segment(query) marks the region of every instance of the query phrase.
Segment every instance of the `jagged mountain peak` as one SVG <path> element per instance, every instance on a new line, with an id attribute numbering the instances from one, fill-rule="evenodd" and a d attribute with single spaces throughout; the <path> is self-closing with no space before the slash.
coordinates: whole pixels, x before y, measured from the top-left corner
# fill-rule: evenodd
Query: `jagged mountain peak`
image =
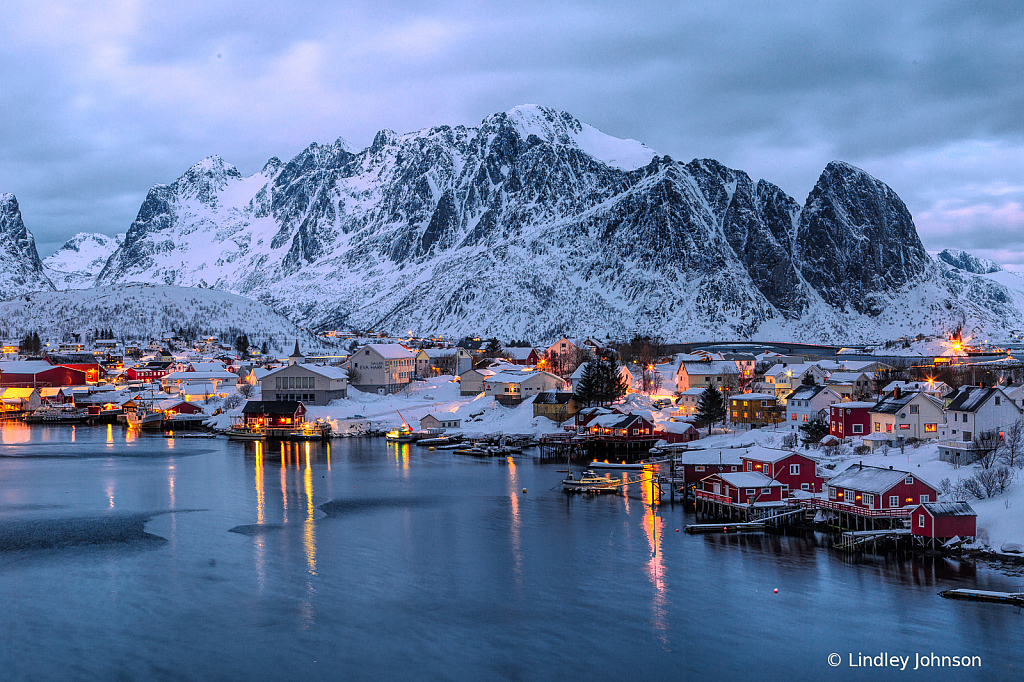
<path id="1" fill-rule="evenodd" d="M 976 274 L 988 274 L 1002 271 L 1003 267 L 988 259 L 980 258 L 966 251 L 959 249 L 946 249 L 938 254 L 937 258 L 943 262 L 957 269 Z"/>
<path id="2" fill-rule="evenodd" d="M 0 298 L 6 298 L 31 291 L 55 289 L 51 281 L 47 278 L 37 251 L 33 235 L 25 226 L 16 196 L 12 193 L 3 193 L 0 197 Z"/>
<path id="3" fill-rule="evenodd" d="M 102 270 L 112 253 L 123 243 L 125 235 L 123 233 L 113 237 L 98 233 L 81 232 L 68 240 L 52 254 L 43 260 L 43 268 L 58 290 L 87 288 L 92 286 L 98 273 Z"/>

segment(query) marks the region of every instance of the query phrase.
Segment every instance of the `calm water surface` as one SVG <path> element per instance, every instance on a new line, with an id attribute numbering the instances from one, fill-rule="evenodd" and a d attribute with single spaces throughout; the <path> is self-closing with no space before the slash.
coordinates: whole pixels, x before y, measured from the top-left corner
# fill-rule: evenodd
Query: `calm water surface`
<path id="1" fill-rule="evenodd" d="M 0 427 L 0 678 L 15 680 L 529 680 L 942 679 L 1018 680 L 1024 671 L 1024 617 L 1013 607 L 947 601 L 935 593 L 956 586 L 1009 591 L 1024 580 L 958 560 L 873 558 L 853 561 L 830 550 L 823 536 L 691 536 L 675 531 L 694 519 L 678 505 L 652 506 L 649 491 L 634 487 L 626 497 L 570 498 L 555 490 L 561 466 L 530 459 L 483 461 L 370 439 L 270 446 L 132 435 L 118 427 L 32 427 L 10 423 Z M 981 656 L 981 670 L 850 668 L 848 656 L 903 655 L 928 654 Z M 827 665 L 830 652 L 843 656 L 839 668 Z"/>

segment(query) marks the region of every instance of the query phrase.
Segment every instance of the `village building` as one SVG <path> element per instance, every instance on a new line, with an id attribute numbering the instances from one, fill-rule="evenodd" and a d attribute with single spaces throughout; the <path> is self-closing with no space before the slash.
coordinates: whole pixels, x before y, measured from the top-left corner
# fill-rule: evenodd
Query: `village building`
<path id="1" fill-rule="evenodd" d="M 280 401 L 302 401 L 305 405 L 326 406 L 333 400 L 347 398 L 348 386 L 348 372 L 343 368 L 302 363 L 285 366 L 269 372 L 260 381 L 261 393 L 263 400 Z"/>
<path id="2" fill-rule="evenodd" d="M 899 441 L 912 438 L 921 439 L 938 439 L 939 427 L 945 424 L 946 420 L 942 401 L 934 396 L 919 392 L 903 392 L 897 387 L 893 394 L 879 401 L 870 411 L 872 426 L 872 436 L 882 435 L 891 446 L 898 445 Z M 867 439 L 874 445 L 880 442 L 876 439 Z"/>
<path id="3" fill-rule="evenodd" d="M 546 417 L 557 423 L 563 422 L 577 414 L 581 406 L 573 393 L 558 391 L 554 389 L 542 392 L 535 397 L 533 404 L 533 415 Z"/>
<path id="4" fill-rule="evenodd" d="M 214 386 L 214 393 L 226 395 L 236 387 L 239 380 L 239 375 L 222 370 L 210 371 L 191 371 L 173 372 L 164 376 L 160 380 L 162 390 L 169 393 L 178 392 L 183 384 L 209 383 Z"/>
<path id="5" fill-rule="evenodd" d="M 684 391 L 680 392 L 676 401 L 676 410 L 670 413 L 672 417 L 684 417 L 696 415 L 698 405 L 703 394 L 708 389 L 704 388 L 691 388 Z"/>
<path id="6" fill-rule="evenodd" d="M 829 406 L 829 422 L 830 434 L 842 440 L 857 437 L 864 437 L 870 433 L 871 425 L 871 419 L 870 410 L 875 407 L 876 402 L 856 401 L 839 403 Z"/>
<path id="7" fill-rule="evenodd" d="M 854 513 L 858 510 L 901 510 L 900 516 L 909 516 L 909 511 L 904 508 L 935 501 L 938 495 L 938 490 L 910 472 L 885 468 L 855 464 L 841 472 L 827 482 L 828 500 L 855 508 Z"/>
<path id="8" fill-rule="evenodd" d="M 49 353 L 44 358 L 47 362 L 54 366 L 59 366 L 79 370 L 85 372 L 87 383 L 97 383 L 105 375 L 105 371 L 97 357 L 91 353 L 81 352 L 83 353 L 73 353 L 57 354 Z"/>
<path id="9" fill-rule="evenodd" d="M 731 397 L 727 400 L 729 421 L 737 427 L 743 429 L 761 428 L 774 425 L 784 421 L 785 413 L 777 403 L 776 395 L 763 393 L 743 393 Z"/>
<path id="10" fill-rule="evenodd" d="M 811 493 L 823 492 L 825 479 L 817 474 L 817 461 L 808 456 L 790 451 L 755 446 L 747 449 L 741 456 L 744 471 L 753 471 L 762 473 L 783 485 L 783 498 L 788 497 L 790 491 L 800 490 Z"/>
<path id="11" fill-rule="evenodd" d="M 9 387 L 26 387 L 39 388 L 55 386 L 84 386 L 87 382 L 86 371 L 60 366 L 55 366 L 43 360 L 24 360 L 18 361 L 0 362 L 0 386 Z"/>
<path id="12" fill-rule="evenodd" d="M 558 390 L 564 387 L 565 383 L 561 378 L 544 371 L 537 370 L 528 372 L 516 371 L 506 371 L 500 372 L 484 380 L 484 392 L 486 396 L 492 397 L 498 402 L 507 406 L 514 406 L 519 404 L 524 400 L 550 390 Z"/>
<path id="13" fill-rule="evenodd" d="M 723 360 L 731 361 L 735 363 L 739 372 L 741 384 L 748 382 L 753 378 L 756 364 L 756 359 L 753 354 L 745 353 L 723 353 Z"/>
<path id="14" fill-rule="evenodd" d="M 954 538 L 972 542 L 976 535 L 976 513 L 968 502 L 931 502 L 919 504 L 911 514 L 911 530 L 912 534 L 934 548 L 938 544 L 943 544 Z"/>
<path id="15" fill-rule="evenodd" d="M 534 348 L 522 348 L 510 347 L 503 350 L 503 357 L 511 363 L 520 366 L 537 366 L 543 358 L 543 353 Z"/>
<path id="16" fill-rule="evenodd" d="M 701 480 L 701 487 L 697 492 L 697 497 L 728 505 L 761 505 L 778 506 L 784 502 L 782 484 L 758 472 L 741 471 L 734 473 L 714 473 Z"/>
<path id="17" fill-rule="evenodd" d="M 592 418 L 584 428 L 585 433 L 595 436 L 601 436 L 619 438 L 648 438 L 654 435 L 655 427 L 653 423 L 641 416 L 629 413 L 627 414 L 606 414 Z"/>
<path id="18" fill-rule="evenodd" d="M 190 401 L 204 401 L 210 398 L 229 395 L 227 393 L 219 391 L 217 385 L 213 383 L 201 381 L 183 383 L 177 386 L 177 395 L 181 400 Z"/>
<path id="19" fill-rule="evenodd" d="M 760 391 L 773 393 L 779 401 L 780 405 L 786 405 L 786 398 L 794 389 L 803 384 L 805 377 L 811 376 L 815 384 L 824 384 L 828 376 L 828 372 L 815 364 L 804 363 L 798 364 L 781 363 L 769 368 L 765 373 L 761 383 Z"/>
<path id="20" fill-rule="evenodd" d="M 163 399 L 155 402 L 154 407 L 168 416 L 179 415 L 177 414 L 188 415 L 203 414 L 204 410 L 201 406 L 180 398 L 175 397 Z"/>
<path id="21" fill-rule="evenodd" d="M 551 355 L 563 357 L 568 355 L 571 356 L 577 352 L 578 348 L 575 343 L 564 337 L 549 346 L 545 351 L 545 355 Z"/>
<path id="22" fill-rule="evenodd" d="M 973 462 L 987 448 L 993 448 L 1002 440 L 1003 434 L 1008 427 L 1022 418 L 1022 408 L 1000 387 L 962 386 L 946 407 L 946 423 L 940 427 L 939 446 L 940 460 L 965 464 Z"/>
<path id="23" fill-rule="evenodd" d="M 874 379 L 865 372 L 847 372 L 837 371 L 829 375 L 824 382 L 826 386 L 846 400 L 855 400 L 874 396 Z"/>
<path id="24" fill-rule="evenodd" d="M 398 392 L 407 386 L 416 372 L 416 357 L 413 352 L 398 344 L 368 344 L 354 351 L 348 362 L 352 387 L 360 391 L 385 395 Z"/>
<path id="25" fill-rule="evenodd" d="M 894 390 L 898 388 L 903 392 L 918 391 L 942 399 L 948 397 L 955 391 L 945 383 L 940 381 L 893 381 L 883 387 L 882 394 L 892 394 Z"/>
<path id="26" fill-rule="evenodd" d="M 9 387 L 0 389 L 0 415 L 24 414 L 38 410 L 43 405 L 39 389 L 33 388 Z"/>
<path id="27" fill-rule="evenodd" d="M 444 374 L 457 376 L 472 368 L 473 363 L 471 354 L 463 348 L 430 348 L 419 350 L 416 354 L 416 375 L 420 377 L 430 377 Z"/>
<path id="28" fill-rule="evenodd" d="M 143 365 L 139 365 L 128 368 L 125 372 L 125 376 L 130 380 L 148 383 L 159 381 L 168 374 L 172 372 L 171 367 L 173 363 L 169 361 L 151 361 Z"/>
<path id="29" fill-rule="evenodd" d="M 700 436 L 699 432 L 693 424 L 689 422 L 670 421 L 663 422 L 654 429 L 653 435 L 668 444 L 685 443 L 699 440 Z"/>
<path id="30" fill-rule="evenodd" d="M 264 401 L 247 401 L 243 407 L 242 414 L 247 428 L 264 427 L 292 427 L 305 422 L 306 407 L 300 401 Z"/>
<path id="31" fill-rule="evenodd" d="M 692 388 L 700 388 L 704 389 L 714 387 L 727 395 L 739 389 L 740 371 L 735 362 L 722 360 L 696 362 L 684 360 L 679 363 L 676 374 L 677 391 L 685 391 Z"/>
<path id="32" fill-rule="evenodd" d="M 461 425 L 461 420 L 451 415 L 442 414 L 438 417 L 433 414 L 428 414 L 420 419 L 420 428 L 427 431 L 441 429 L 458 429 Z"/>
<path id="33" fill-rule="evenodd" d="M 460 395 L 465 396 L 471 396 L 481 394 L 484 390 L 484 382 L 487 378 L 492 377 L 499 372 L 491 369 L 471 369 L 459 375 L 460 391 Z"/>
<path id="34" fill-rule="evenodd" d="M 580 409 L 576 414 L 574 418 L 574 424 L 578 431 L 582 431 L 584 427 L 588 426 L 591 421 L 598 417 L 613 414 L 620 415 L 625 414 L 616 408 L 601 406 L 594 406 Z"/>
<path id="35" fill-rule="evenodd" d="M 672 450 L 672 455 L 676 462 L 675 467 L 675 473 L 677 477 L 681 476 L 686 484 L 696 484 L 713 474 L 732 473 L 741 471 L 742 462 L 738 453 L 742 451 L 732 448 L 708 450 L 687 449 Z"/>
<path id="36" fill-rule="evenodd" d="M 805 424 L 820 419 L 824 422 L 827 418 L 829 406 L 842 401 L 842 397 L 828 387 L 819 385 L 801 385 L 788 394 L 785 401 L 786 416 L 785 421 L 791 431 L 795 431 Z"/>

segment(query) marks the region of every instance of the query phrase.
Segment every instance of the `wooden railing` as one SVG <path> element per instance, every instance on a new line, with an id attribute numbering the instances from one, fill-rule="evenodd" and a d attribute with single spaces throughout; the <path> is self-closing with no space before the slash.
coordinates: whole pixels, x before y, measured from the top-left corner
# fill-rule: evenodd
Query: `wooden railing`
<path id="1" fill-rule="evenodd" d="M 910 508 L 874 509 L 870 509 L 853 505 L 846 503 L 816 498 L 811 498 L 807 499 L 800 499 L 799 504 L 804 507 L 810 507 L 821 508 L 855 514 L 860 516 L 876 518 L 905 518 L 910 516 L 911 512 Z"/>
<path id="2" fill-rule="evenodd" d="M 705 499 L 711 501 L 727 504 L 733 503 L 733 500 L 727 496 L 697 489 L 699 490 L 695 490 L 695 494 L 697 498 Z"/>

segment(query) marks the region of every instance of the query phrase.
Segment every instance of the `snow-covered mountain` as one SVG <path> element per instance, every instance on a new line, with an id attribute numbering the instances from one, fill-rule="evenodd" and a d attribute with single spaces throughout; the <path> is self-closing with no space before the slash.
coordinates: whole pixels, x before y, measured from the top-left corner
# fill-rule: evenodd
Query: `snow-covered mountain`
<path id="1" fill-rule="evenodd" d="M 18 203 L 15 195 L 3 192 L 0 196 L 0 300 L 28 291 L 43 290 L 52 290 L 54 286 L 47 277 L 37 252 L 33 235 L 24 224 Z"/>
<path id="2" fill-rule="evenodd" d="M 205 289 L 133 284 L 98 287 L 80 290 L 32 292 L 0 303 L 0 338 L 23 338 L 27 333 L 36 332 L 45 340 L 60 341 L 66 334 L 85 329 L 112 329 L 116 337 L 135 340 L 157 338 L 165 331 L 179 331 L 195 339 L 215 334 L 229 340 L 244 332 L 256 347 L 267 341 L 270 351 L 283 357 L 291 352 L 297 339 L 304 354 L 338 352 L 336 347 L 292 323 L 260 302 L 225 292 Z"/>
<path id="3" fill-rule="evenodd" d="M 1022 315 L 1006 285 L 932 259 L 921 244 L 909 212 L 892 188 L 842 161 L 829 163 L 803 205 L 770 183 L 706 159 L 680 163 L 635 141 L 612 138 L 565 113 L 527 104 L 486 118 L 475 128 L 443 126 L 403 135 L 381 130 L 368 148 L 354 152 L 342 140 L 326 145 L 313 144 L 287 163 L 274 158 L 249 178 L 217 156 L 204 159 L 171 184 L 153 186 L 125 238 L 96 279 L 101 284 L 140 282 L 216 288 L 260 299 L 304 325 L 320 328 L 371 328 L 459 334 L 470 332 L 542 339 L 568 334 L 651 332 L 672 338 L 757 337 L 852 340 L 950 328 L 963 316 L 983 329 L 1023 328 Z"/>
<path id="4" fill-rule="evenodd" d="M 1001 271 L 1003 267 L 988 259 L 980 258 L 966 251 L 958 249 L 945 249 L 936 256 L 939 260 L 960 270 L 976 274 L 987 274 Z"/>
<path id="5" fill-rule="evenodd" d="M 66 242 L 56 251 L 42 261 L 45 272 L 57 289 L 81 289 L 90 287 L 94 284 L 96 276 L 100 273 L 111 255 L 124 242 L 124 234 L 113 237 L 97 233 L 78 233 Z"/>

